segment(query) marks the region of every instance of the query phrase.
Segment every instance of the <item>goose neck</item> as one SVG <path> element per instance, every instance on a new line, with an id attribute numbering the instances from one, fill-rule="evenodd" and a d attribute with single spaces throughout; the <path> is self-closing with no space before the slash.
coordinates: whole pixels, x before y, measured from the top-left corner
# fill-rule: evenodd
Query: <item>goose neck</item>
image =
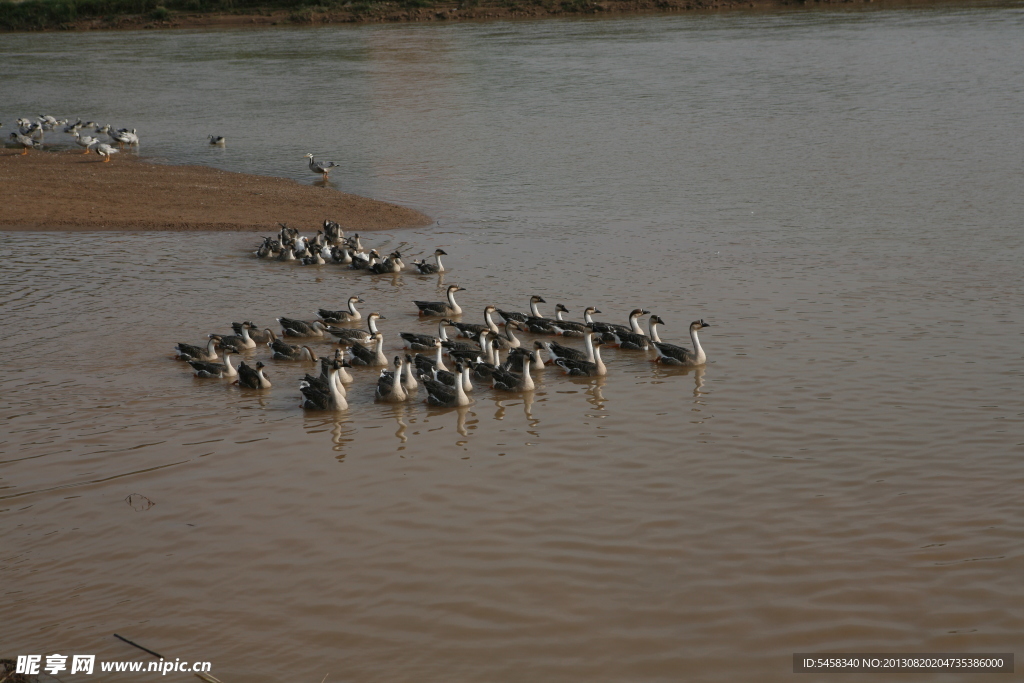
<path id="1" fill-rule="evenodd" d="M 662 341 L 658 333 L 657 328 L 658 323 L 652 319 L 649 324 L 649 329 L 650 337 L 653 342 L 661 343 Z"/>
<path id="2" fill-rule="evenodd" d="M 706 355 L 699 342 L 697 328 L 693 327 L 690 331 L 690 335 L 696 360 L 695 359 L 695 364 L 700 365 L 705 363 L 706 359 Z"/>
<path id="3" fill-rule="evenodd" d="M 593 343 L 593 333 L 588 332 L 585 336 L 585 341 L 587 356 L 587 360 L 590 362 L 595 362 L 595 347 Z"/>
<path id="4" fill-rule="evenodd" d="M 398 400 L 404 400 L 405 396 L 401 381 L 404 368 L 404 364 L 400 362 L 393 374 L 392 391 L 393 396 Z"/>
<path id="5" fill-rule="evenodd" d="M 540 311 L 538 306 L 538 302 L 531 300 L 529 306 L 531 311 L 532 317 L 539 318 L 543 317 Z"/>

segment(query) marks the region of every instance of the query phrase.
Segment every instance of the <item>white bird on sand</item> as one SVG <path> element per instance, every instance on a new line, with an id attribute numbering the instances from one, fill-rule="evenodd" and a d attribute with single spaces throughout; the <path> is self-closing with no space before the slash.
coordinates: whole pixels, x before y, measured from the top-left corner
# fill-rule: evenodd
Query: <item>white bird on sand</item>
<path id="1" fill-rule="evenodd" d="M 322 174 L 324 179 L 326 179 L 330 170 L 338 166 L 335 162 L 316 162 L 313 154 L 308 152 L 305 156 L 309 159 L 309 168 L 313 173 Z"/>
<path id="2" fill-rule="evenodd" d="M 109 162 L 112 154 L 119 153 L 118 149 L 106 143 L 103 143 L 96 146 L 95 150 L 97 154 L 103 157 L 103 162 Z"/>

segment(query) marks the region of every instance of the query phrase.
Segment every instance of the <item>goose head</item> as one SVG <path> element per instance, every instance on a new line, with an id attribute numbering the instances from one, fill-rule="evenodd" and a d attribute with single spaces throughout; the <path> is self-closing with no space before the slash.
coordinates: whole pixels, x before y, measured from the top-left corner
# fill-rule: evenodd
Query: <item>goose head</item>
<path id="1" fill-rule="evenodd" d="M 465 291 L 465 288 L 459 286 L 454 284 L 448 286 L 447 291 L 450 295 L 457 291 Z"/>
<path id="2" fill-rule="evenodd" d="M 600 310 L 593 306 L 589 306 L 585 309 L 584 313 L 586 314 L 588 313 L 592 315 L 594 314 L 598 314 L 602 313 Z"/>
<path id="3" fill-rule="evenodd" d="M 447 252 L 439 248 L 436 248 L 434 252 L 434 256 L 447 255 Z"/>
<path id="4" fill-rule="evenodd" d="M 695 321 L 690 324 L 690 329 L 694 331 L 707 327 L 711 326 L 702 319 L 699 320 Z"/>
<path id="5" fill-rule="evenodd" d="M 640 308 L 632 310 L 628 317 L 631 319 L 637 318 L 650 313 L 650 311 Z"/>
<path id="6" fill-rule="evenodd" d="M 530 302 L 533 303 L 546 303 L 545 299 L 542 297 L 538 295 L 532 295 L 530 298 Z"/>
<path id="7" fill-rule="evenodd" d="M 558 305 L 557 303 L 555 308 L 556 312 L 570 313 L 568 312 L 570 312 L 568 308 L 563 305 L 564 304 L 559 303 Z"/>

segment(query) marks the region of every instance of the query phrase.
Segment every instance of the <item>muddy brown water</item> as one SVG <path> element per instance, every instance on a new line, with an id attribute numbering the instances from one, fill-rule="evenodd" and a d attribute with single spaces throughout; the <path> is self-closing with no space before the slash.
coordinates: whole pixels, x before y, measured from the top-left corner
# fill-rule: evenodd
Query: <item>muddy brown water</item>
<path id="1" fill-rule="evenodd" d="M 297 383 L 311 365 L 267 361 L 273 389 L 257 392 L 196 378 L 170 357 L 174 341 L 197 342 L 234 320 L 306 317 L 357 292 L 383 314 L 388 355 L 398 351 L 398 331 L 433 331 L 410 301 L 442 297 L 439 277 L 385 277 L 255 260 L 253 234 L 7 233 L 0 245 L 0 288 L 7 343 L 0 378 L 0 593 L 0 656 L 58 653 L 146 659 L 110 635 L 118 632 L 172 658 L 212 661 L 214 676 L 231 681 L 462 681 L 789 681 L 794 651 L 1013 652 L 1024 629 L 1022 535 L 1022 358 L 1020 100 L 1024 82 L 1020 6 L 931 10 L 821 12 L 309 30 L 4 36 L 0 59 L 10 89 L 0 119 L 46 111 L 130 124 L 144 132 L 144 152 L 164 159 L 307 179 L 302 153 L 314 149 L 345 163 L 333 181 L 344 189 L 415 206 L 438 220 L 432 228 L 365 235 L 366 244 L 418 254 L 442 245 L 468 321 L 477 321 L 486 303 L 522 310 L 534 292 L 579 312 L 592 303 L 614 322 L 639 305 L 664 317 L 663 338 L 682 343 L 690 320 L 705 318 L 706 369 L 670 371 L 642 353 L 608 350 L 608 377 L 573 381 L 547 369 L 530 395 L 503 395 L 481 387 L 465 411 L 373 403 L 373 371 L 359 370 L 345 413 L 303 413 Z M 230 137 L 225 150 L 203 148 L 207 133 Z M 923 681 L 962 681 L 958 674 L 917 675 Z"/>

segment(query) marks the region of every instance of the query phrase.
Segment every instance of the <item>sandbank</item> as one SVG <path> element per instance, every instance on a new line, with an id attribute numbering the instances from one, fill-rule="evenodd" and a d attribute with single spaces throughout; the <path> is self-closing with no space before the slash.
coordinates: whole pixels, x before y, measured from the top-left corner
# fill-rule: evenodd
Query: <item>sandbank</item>
<path id="1" fill-rule="evenodd" d="M 73 151 L 33 151 L 24 156 L 10 147 L 0 152 L 0 230 L 120 231 L 139 230 L 189 231 L 274 231 L 281 222 L 308 232 L 330 218 L 348 230 L 369 231 L 428 225 L 432 219 L 412 209 L 339 191 L 329 186 L 306 185 L 289 179 L 230 172 L 201 166 L 182 166 L 153 163 L 130 153 L 118 154 L 105 164 L 98 155 Z"/>

